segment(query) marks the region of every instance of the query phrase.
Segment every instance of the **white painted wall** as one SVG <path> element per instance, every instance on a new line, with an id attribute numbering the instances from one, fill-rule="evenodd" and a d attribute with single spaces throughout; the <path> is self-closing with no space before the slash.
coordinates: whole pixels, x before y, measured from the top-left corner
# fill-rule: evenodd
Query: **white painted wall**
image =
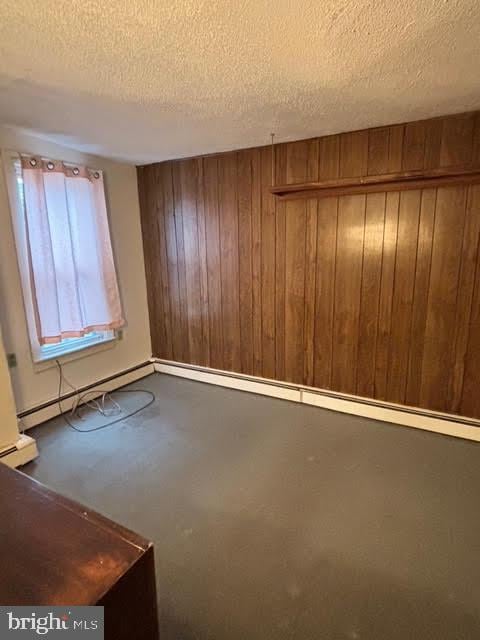
<path id="1" fill-rule="evenodd" d="M 18 432 L 14 401 L 2 339 L 1 330 L 0 333 L 0 449 L 15 442 L 18 437 Z"/>
<path id="2" fill-rule="evenodd" d="M 60 146 L 11 128 L 0 126 L 0 148 L 33 153 L 68 161 L 88 164 L 104 170 L 113 247 L 127 324 L 123 340 L 117 341 L 111 346 L 105 345 L 65 364 L 65 374 L 75 386 L 82 386 L 113 374 L 144 361 L 151 356 L 151 346 L 148 315 L 136 172 L 135 166 L 115 162 L 102 158 L 86 155 L 68 148 Z M 0 320 L 6 353 L 15 351 L 19 365 L 11 371 L 12 384 L 18 412 L 54 398 L 57 393 L 58 373 L 54 365 L 45 363 L 36 366 L 32 363 L 11 221 L 9 200 L 2 166 L 0 178 Z"/>

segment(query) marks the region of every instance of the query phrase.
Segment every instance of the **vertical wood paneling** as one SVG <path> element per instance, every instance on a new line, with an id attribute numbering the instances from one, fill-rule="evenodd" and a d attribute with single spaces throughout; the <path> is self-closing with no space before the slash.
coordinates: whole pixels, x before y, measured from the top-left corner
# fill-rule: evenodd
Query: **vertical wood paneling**
<path id="1" fill-rule="evenodd" d="M 474 127 L 475 125 L 475 114 L 464 114 L 443 119 L 443 130 L 441 146 L 440 160 L 441 166 L 456 166 L 467 165 L 471 162 L 472 156 Z"/>
<path id="2" fill-rule="evenodd" d="M 307 200 L 306 212 L 305 249 L 305 275 L 304 298 L 305 313 L 304 316 L 304 343 L 303 347 L 304 357 L 304 369 L 302 379 L 305 385 L 314 386 L 315 358 L 315 312 L 316 290 L 316 270 L 317 248 L 317 238 L 318 200 Z"/>
<path id="3" fill-rule="evenodd" d="M 389 146 L 390 132 L 388 127 L 382 127 L 384 128 L 374 129 L 369 132 L 368 161 L 368 175 L 379 175 L 388 172 L 389 160 Z"/>
<path id="4" fill-rule="evenodd" d="M 338 198 L 327 198 L 317 200 L 317 239 L 315 289 L 315 303 L 314 386 L 329 389 L 332 384 L 332 360 L 335 287 L 335 273 L 337 238 L 338 204 Z M 319 178 L 324 179 L 335 178 L 339 176 L 340 168 L 340 136 L 328 136 L 319 140 Z"/>
<path id="5" fill-rule="evenodd" d="M 261 214 L 262 204 L 261 159 L 261 153 L 259 149 L 255 149 L 251 151 L 252 175 L 252 293 L 253 315 L 253 374 L 256 376 L 263 376 L 263 341 L 262 318 L 262 218 Z"/>
<path id="6" fill-rule="evenodd" d="M 406 398 L 408 404 L 418 406 L 420 399 L 420 391 L 422 371 L 424 340 L 427 315 L 427 304 L 430 279 L 432 250 L 436 200 L 437 192 L 433 189 L 427 189 L 422 192 L 416 263 L 413 306 L 412 312 Z"/>
<path id="7" fill-rule="evenodd" d="M 166 359 L 173 359 L 173 343 L 171 317 L 171 294 L 169 284 L 169 276 L 165 220 L 166 215 L 165 208 L 165 201 L 163 189 L 161 188 L 163 179 L 163 167 L 155 167 L 156 175 L 155 183 L 157 187 L 158 198 L 157 203 L 157 220 L 158 242 L 158 259 L 160 266 L 160 290 L 154 294 L 160 296 L 162 306 L 164 334 L 159 346 Z"/>
<path id="8" fill-rule="evenodd" d="M 220 229 L 218 204 L 218 162 L 215 156 L 203 159 L 204 197 L 206 241 L 208 293 L 208 315 L 210 354 L 210 367 L 224 369 L 224 360 L 222 312 L 220 236 Z"/>
<path id="9" fill-rule="evenodd" d="M 198 242 L 200 277 L 201 329 L 201 363 L 210 366 L 210 335 L 208 318 L 209 314 L 208 295 L 208 277 L 207 254 L 205 207 L 204 178 L 203 173 L 203 158 L 196 158 L 196 163 L 197 185 L 196 184 L 197 198 L 197 210 Z"/>
<path id="10" fill-rule="evenodd" d="M 307 201 L 303 200 L 286 201 L 285 219 L 285 344 L 285 380 L 293 382 L 303 381 L 304 355 L 305 290 L 305 257 L 306 213 Z M 308 146 L 306 142 L 287 144 L 287 182 L 304 182 L 308 172 Z"/>
<path id="11" fill-rule="evenodd" d="M 261 216 L 262 250 L 261 270 L 262 322 L 262 376 L 269 378 L 275 378 L 276 365 L 275 360 L 275 258 L 276 248 L 275 225 L 275 200 L 270 192 L 272 159 L 271 148 L 261 148 Z"/>
<path id="12" fill-rule="evenodd" d="M 286 345 L 285 330 L 286 270 L 285 252 L 286 246 L 286 207 L 287 203 L 282 201 L 275 202 L 275 234 L 276 238 L 275 249 L 275 346 L 276 379 L 280 380 L 286 380 L 285 363 L 285 353 Z M 276 177 L 277 182 L 287 182 L 287 144 L 282 144 L 275 147 Z"/>
<path id="13" fill-rule="evenodd" d="M 200 274 L 199 233 L 197 215 L 197 188 L 198 180 L 196 160 L 188 160 L 178 164 L 182 206 L 183 248 L 185 279 L 188 338 L 190 361 L 195 364 L 201 364 L 204 360 L 203 356 L 202 329 L 201 281 Z"/>
<path id="14" fill-rule="evenodd" d="M 223 338 L 223 352 L 224 367 L 228 370 L 241 371 L 240 334 L 239 281 L 239 248 L 237 200 L 238 196 L 237 179 L 236 154 L 230 153 L 219 157 L 218 169 L 219 189 L 219 208 L 220 230 L 222 314 Z"/>
<path id="15" fill-rule="evenodd" d="M 241 372 L 250 374 L 253 370 L 253 309 L 252 286 L 252 178 L 251 155 L 250 151 L 242 151 L 237 154 L 238 209 L 239 286 L 240 315 Z"/>
<path id="16" fill-rule="evenodd" d="M 470 328 L 479 330 L 477 324 L 475 328 L 470 323 L 475 280 L 475 269 L 478 259 L 480 228 L 480 185 L 472 185 L 468 190 L 468 201 L 466 210 L 462 249 L 461 266 L 456 304 L 456 315 L 454 323 L 454 362 L 451 379 L 450 392 L 448 400 L 448 412 L 459 413 L 465 373 L 465 364 L 468 354 L 468 338 Z"/>
<path id="17" fill-rule="evenodd" d="M 423 121 L 411 123 L 405 125 L 404 134 L 403 149 L 402 166 L 403 170 L 417 170 L 423 168 L 425 153 L 426 136 L 425 125 Z"/>
<path id="18" fill-rule="evenodd" d="M 188 302 L 186 267 L 184 243 L 183 216 L 183 206 L 184 202 L 183 198 L 181 174 L 182 170 L 182 163 L 174 163 L 172 167 L 174 203 L 174 219 L 177 262 L 179 293 L 179 303 L 180 309 L 179 318 L 181 334 L 182 354 L 180 361 L 191 362 L 190 346 Z"/>
<path id="19" fill-rule="evenodd" d="M 480 417 L 480 394 L 478 390 L 478 385 L 480 378 L 480 266 L 478 241 L 477 235 L 477 252 L 472 304 L 469 315 L 467 344 L 464 355 L 461 349 L 461 345 L 457 346 L 457 358 L 461 358 L 464 369 L 463 381 L 459 406 L 459 413 L 463 415 Z M 472 208 L 471 215 L 477 217 L 476 226 L 480 213 L 480 187 L 476 186 L 472 190 L 470 203 Z M 475 243 L 476 229 L 470 242 Z"/>
<path id="20" fill-rule="evenodd" d="M 158 288 L 159 278 L 154 278 L 155 266 L 157 262 L 155 254 L 155 237 L 152 229 L 155 225 L 156 220 L 154 212 L 155 208 L 150 200 L 150 195 L 155 187 L 155 182 L 152 178 L 151 174 L 157 167 L 139 167 L 137 171 L 137 175 L 140 206 L 142 210 L 146 209 L 152 212 L 150 216 L 142 218 L 142 235 L 145 265 L 145 271 L 146 279 L 150 284 L 147 290 L 149 314 L 149 319 L 151 327 L 151 337 L 153 350 L 160 353 L 164 353 L 161 339 L 159 335 L 161 328 L 162 318 L 157 304 Z"/>
<path id="21" fill-rule="evenodd" d="M 416 262 L 421 196 L 421 191 L 405 191 L 400 194 L 398 223 L 397 244 L 394 279 L 392 307 L 392 320 L 389 347 L 389 358 L 387 380 L 387 396 L 394 402 L 401 403 L 405 401 L 408 367 L 408 359 L 411 329 L 411 322 L 416 266 Z"/>
<path id="22" fill-rule="evenodd" d="M 358 131 L 356 132 L 341 134 L 340 139 L 340 177 L 348 177 L 361 176 L 367 174 L 368 160 L 368 146 L 369 138 L 368 131 Z"/>
<path id="23" fill-rule="evenodd" d="M 304 314 L 303 347 L 304 358 L 303 373 L 300 377 L 303 383 L 313 387 L 314 381 L 315 335 L 315 312 L 316 290 L 316 267 L 318 199 L 309 199 L 306 203 L 305 254 Z M 307 180 L 318 180 L 319 174 L 319 147 L 318 140 L 310 141 L 307 150 Z"/>
<path id="24" fill-rule="evenodd" d="M 329 389 L 332 385 L 332 365 L 333 331 L 335 288 L 335 274 L 337 239 L 338 198 L 326 198 L 318 200 L 317 225 L 317 244 L 315 314 L 314 377 L 314 383 L 316 387 Z"/>
<path id="25" fill-rule="evenodd" d="M 385 215 L 386 193 L 368 194 L 366 200 L 363 262 L 361 280 L 361 293 L 359 327 L 359 339 L 357 363 L 356 393 L 361 396 L 373 397 L 374 393 L 375 381 L 375 360 L 378 325 L 378 319 L 382 266 L 383 242 Z"/>
<path id="26" fill-rule="evenodd" d="M 344 196 L 339 198 L 338 209 L 336 252 L 335 287 L 333 339 L 333 363 L 332 388 L 347 393 L 355 393 L 356 387 L 357 359 L 359 336 L 359 325 L 363 252 L 365 225 L 365 210 L 366 196 Z"/>
<path id="27" fill-rule="evenodd" d="M 480 276 L 479 253 L 480 219 L 480 186 L 460 187 L 288 201 L 277 200 L 269 193 L 272 177 L 271 147 L 253 149 L 138 168 L 138 176 L 153 352 L 161 357 L 417 406 L 480 417 L 478 382 L 480 375 Z M 274 151 L 276 183 L 294 183 L 322 179 L 383 174 L 404 170 L 480 165 L 480 114 L 467 114 L 277 145 Z"/>
<path id="28" fill-rule="evenodd" d="M 425 331 L 420 398 L 420 403 L 439 410 L 446 410 L 450 387 L 450 381 L 454 365 L 454 342 L 455 336 L 452 332 L 455 318 L 465 218 L 466 189 L 461 187 L 438 188 L 436 206 L 430 281 L 427 306 L 427 318 Z"/>
<path id="29" fill-rule="evenodd" d="M 172 331 L 172 350 L 174 360 L 185 361 L 186 359 L 184 334 L 185 330 L 185 321 L 181 299 L 179 276 L 179 267 L 176 238 L 175 209 L 173 186 L 173 169 L 172 165 L 163 165 L 161 168 L 161 184 L 164 200 L 164 209 L 165 231 L 167 255 L 167 266 L 170 296 L 171 317 Z"/>
<path id="30" fill-rule="evenodd" d="M 390 336 L 392 324 L 392 308 L 397 247 L 398 220 L 400 195 L 396 193 L 386 193 L 385 219 L 383 241 L 382 268 L 378 320 L 377 341 L 375 359 L 375 390 L 374 397 L 379 399 L 386 400 L 388 396 L 387 388 Z"/>

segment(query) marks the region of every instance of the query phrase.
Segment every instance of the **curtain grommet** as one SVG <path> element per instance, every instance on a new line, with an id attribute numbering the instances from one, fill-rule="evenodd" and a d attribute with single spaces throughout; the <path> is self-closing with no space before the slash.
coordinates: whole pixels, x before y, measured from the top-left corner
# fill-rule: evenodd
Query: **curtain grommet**
<path id="1" fill-rule="evenodd" d="M 79 173 L 79 169 L 76 167 L 75 166 L 72 170 L 72 172 L 74 175 L 78 175 Z"/>
<path id="2" fill-rule="evenodd" d="M 37 160 L 35 158 L 31 158 L 29 161 L 30 165 L 33 167 L 35 167 L 37 164 Z"/>
<path id="3" fill-rule="evenodd" d="M 53 170 L 55 165 L 54 164 L 54 163 L 50 161 L 48 162 L 47 163 L 47 169 L 49 170 Z"/>
<path id="4" fill-rule="evenodd" d="M 94 177 L 97 179 L 99 179 L 100 175 L 101 174 L 97 171 L 94 172 Z"/>

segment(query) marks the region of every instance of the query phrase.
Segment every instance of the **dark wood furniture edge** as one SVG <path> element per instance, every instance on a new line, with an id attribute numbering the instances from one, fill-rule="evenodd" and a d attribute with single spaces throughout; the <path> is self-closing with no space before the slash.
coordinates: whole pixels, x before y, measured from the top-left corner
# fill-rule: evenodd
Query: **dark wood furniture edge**
<path id="1" fill-rule="evenodd" d="M 126 543 L 137 548 L 140 553 L 145 551 L 154 545 L 151 542 L 139 534 L 113 521 L 94 510 L 67 497 L 59 493 L 18 469 L 12 470 L 33 484 L 30 487 L 50 500 L 54 501 L 80 517 L 108 531 L 112 531 L 123 539 Z"/>

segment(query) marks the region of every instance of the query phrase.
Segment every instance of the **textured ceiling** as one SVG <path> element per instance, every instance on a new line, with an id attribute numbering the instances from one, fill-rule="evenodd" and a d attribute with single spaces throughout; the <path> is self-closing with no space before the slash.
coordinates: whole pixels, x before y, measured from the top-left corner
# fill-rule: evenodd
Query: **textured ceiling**
<path id="1" fill-rule="evenodd" d="M 323 0 L 235 0 L 219 2 L 203 0 L 124 1 L 116 0 L 4 0 L 0 5 L 0 122 L 27 128 L 49 139 L 87 152 L 140 163 L 268 143 L 271 130 L 281 141 L 473 109 L 480 107 L 480 3 L 476 0 Z"/>

